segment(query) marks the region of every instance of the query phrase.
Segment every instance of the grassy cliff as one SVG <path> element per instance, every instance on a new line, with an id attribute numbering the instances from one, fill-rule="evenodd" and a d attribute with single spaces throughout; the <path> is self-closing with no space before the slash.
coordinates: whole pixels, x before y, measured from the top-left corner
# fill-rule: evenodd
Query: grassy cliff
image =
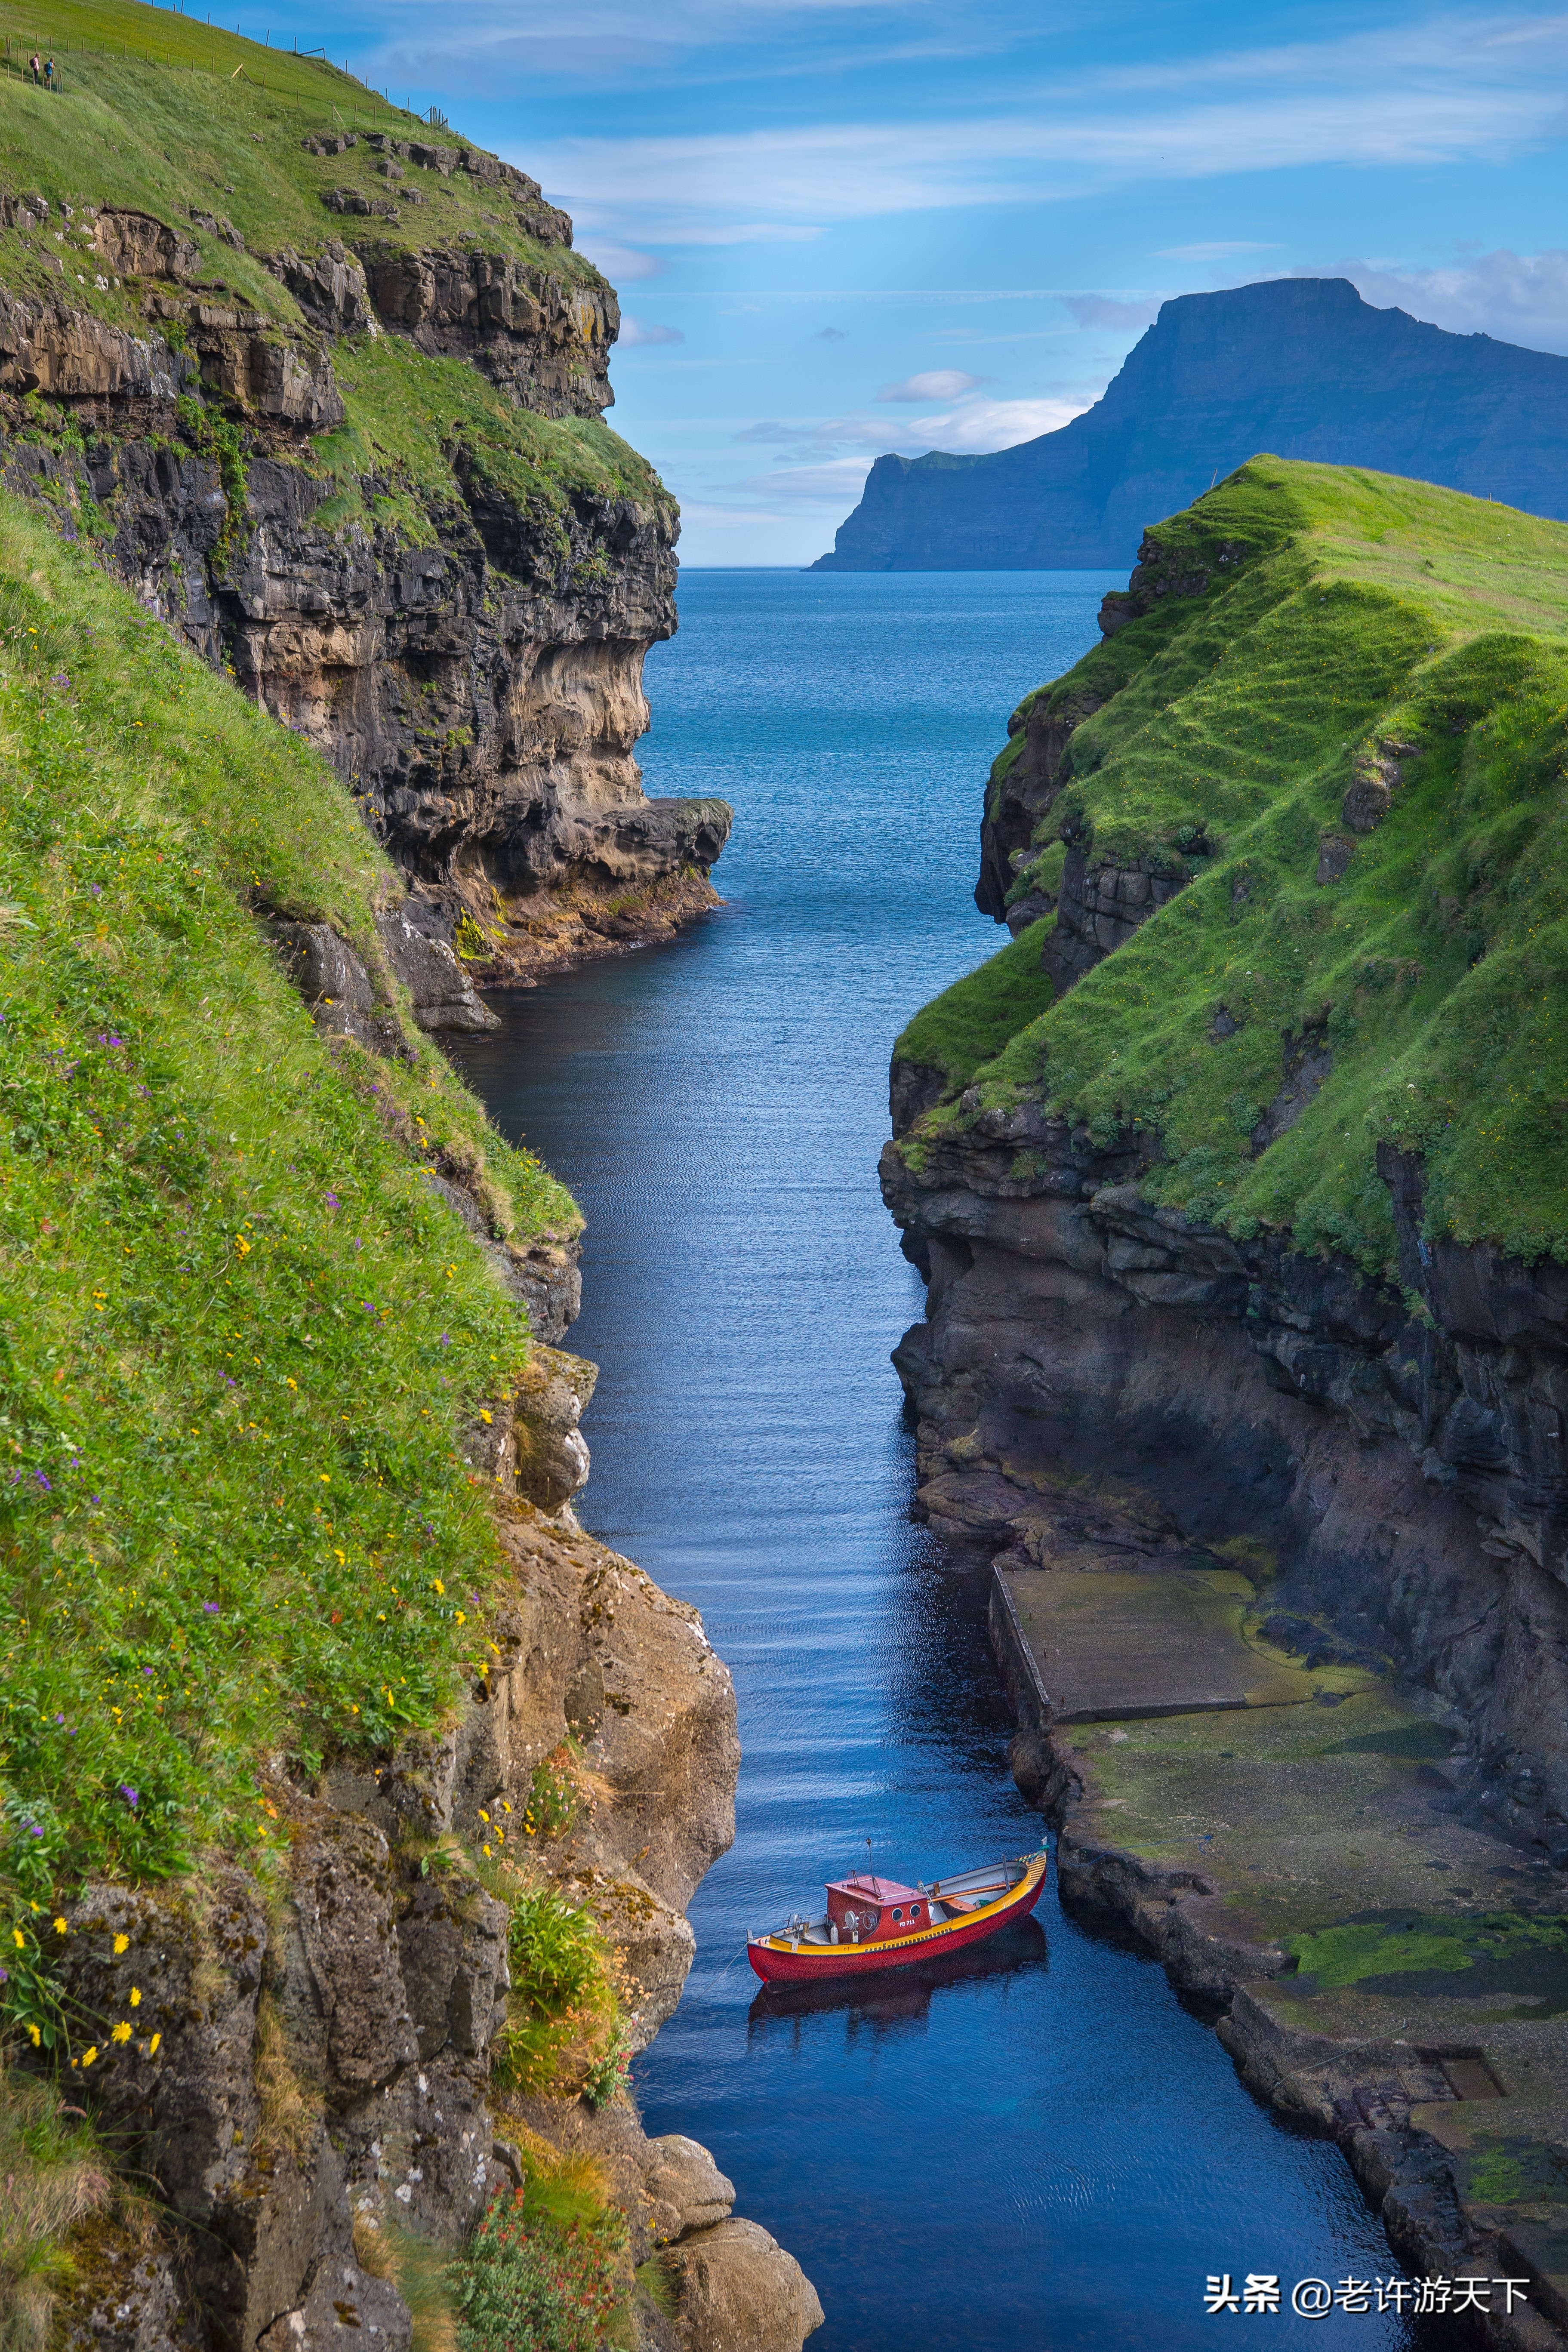
<path id="1" fill-rule="evenodd" d="M 332 924 L 379 967 L 372 912 L 402 890 L 331 771 L 162 630 L 33 513 L 5 500 L 0 514 L 0 1275 L 6 1306 L 0 1380 L 0 1903 L 16 1913 L 9 1996 L 16 2010 L 38 1948 L 37 1906 L 97 1867 L 136 1877 L 182 1871 L 214 1851 L 259 1853 L 272 1835 L 257 1771 L 261 1756 L 376 1748 L 438 1717 L 486 1660 L 485 1606 L 495 1553 L 485 1490 L 458 1455 L 458 1433 L 520 1368 L 527 1329 L 465 1228 L 420 1178 L 425 1168 L 462 1175 L 501 1232 L 574 1231 L 574 1205 L 538 1164 L 503 1145 L 440 1055 L 415 1032 L 401 1062 L 319 1035 L 261 932 L 253 903 Z"/>
<path id="2" fill-rule="evenodd" d="M 1370 1270 L 1393 1273 L 1393 1226 L 1374 1154 L 1384 1139 L 1425 1156 L 1428 1232 L 1491 1241 L 1529 1259 L 1568 1253 L 1568 862 L 1564 756 L 1568 730 L 1568 528 L 1413 481 L 1259 457 L 1148 536 L 1147 575 L 1161 590 L 1124 601 L 1133 618 L 1024 708 L 1092 711 L 1071 734 L 1068 768 L 1018 878 L 1055 891 L 1069 852 L 1087 867 L 1165 871 L 1185 887 L 1068 992 L 995 1042 L 993 1013 L 1016 989 L 1017 942 L 920 1014 L 898 1051 L 911 1059 L 928 1034 L 968 1043 L 948 1066 L 993 1105 L 1027 1095 L 1045 1100 L 1106 1145 L 1132 1131 L 1154 1152 L 1148 1192 L 1238 1234 L 1288 1228 L 1299 1247 L 1346 1249 Z M 940 1129 L 968 1116 L 951 1101 L 928 1116 Z"/>

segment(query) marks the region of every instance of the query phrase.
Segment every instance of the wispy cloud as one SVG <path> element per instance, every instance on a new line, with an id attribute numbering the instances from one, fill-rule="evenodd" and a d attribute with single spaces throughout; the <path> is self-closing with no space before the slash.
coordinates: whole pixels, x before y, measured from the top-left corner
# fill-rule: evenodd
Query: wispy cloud
<path id="1" fill-rule="evenodd" d="M 922 404 L 929 401 L 952 401 L 976 388 L 983 379 L 957 369 L 940 369 L 918 373 L 900 382 L 885 385 L 875 396 L 879 404 Z"/>
<path id="2" fill-rule="evenodd" d="M 666 325 L 639 320 L 630 316 L 623 316 L 619 341 L 621 347 L 632 349 L 684 343 L 685 336 L 680 330 Z"/>
<path id="3" fill-rule="evenodd" d="M 1562 18 L 1447 16 L 1310 44 L 1297 43 L 1066 78 L 996 108 L 934 120 L 789 122 L 785 127 L 662 137 L 566 139 L 531 152 L 530 164 L 563 201 L 585 201 L 603 230 L 654 243 L 717 242 L 809 235 L 830 224 L 943 206 L 1048 199 L 1139 177 L 1191 178 L 1331 164 L 1406 166 L 1499 158 L 1549 138 L 1561 125 Z"/>

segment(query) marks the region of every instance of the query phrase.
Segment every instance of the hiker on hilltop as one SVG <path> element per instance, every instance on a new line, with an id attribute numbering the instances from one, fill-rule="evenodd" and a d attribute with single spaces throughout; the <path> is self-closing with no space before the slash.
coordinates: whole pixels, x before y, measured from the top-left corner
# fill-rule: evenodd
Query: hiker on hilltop
<path id="1" fill-rule="evenodd" d="M 30 68 L 35 84 L 41 84 L 41 65 L 39 56 L 35 52 L 30 60 Z"/>

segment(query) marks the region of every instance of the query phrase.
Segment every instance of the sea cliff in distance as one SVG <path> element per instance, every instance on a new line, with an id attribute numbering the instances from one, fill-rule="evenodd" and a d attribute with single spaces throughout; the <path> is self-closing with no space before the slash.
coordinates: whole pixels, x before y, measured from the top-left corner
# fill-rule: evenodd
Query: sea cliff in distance
<path id="1" fill-rule="evenodd" d="M 1556 519 L 1568 518 L 1568 359 L 1435 328 L 1365 303 L 1346 279 L 1282 279 L 1167 301 L 1099 403 L 1059 430 L 992 455 L 878 458 L 857 506 L 816 571 L 1098 569 L 1130 564 L 1146 523 L 1176 511 L 1257 451 L 1411 477 Z"/>

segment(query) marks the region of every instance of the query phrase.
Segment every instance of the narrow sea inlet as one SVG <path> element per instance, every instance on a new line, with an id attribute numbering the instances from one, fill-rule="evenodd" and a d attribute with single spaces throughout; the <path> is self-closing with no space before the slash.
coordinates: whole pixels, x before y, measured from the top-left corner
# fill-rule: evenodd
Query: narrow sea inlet
<path id="1" fill-rule="evenodd" d="M 1064 1917 L 1051 1892 L 1034 1920 L 928 1971 L 804 1994 L 761 1993 L 743 1956 L 744 1934 L 809 1906 L 871 1846 L 879 1871 L 912 1880 L 1028 1850 L 1044 1839 L 1005 1768 L 1010 1722 L 984 1632 L 984 1589 L 909 1518 L 913 1446 L 888 1352 L 922 1303 L 876 1188 L 890 1045 L 914 1010 L 1006 941 L 970 901 L 983 781 L 1013 704 L 1085 650 L 1110 574 L 683 574 L 680 635 L 647 662 L 654 730 L 642 748 L 649 793 L 723 795 L 736 808 L 734 839 L 713 877 L 728 903 L 678 942 L 492 1000 L 504 1027 L 454 1048 L 502 1129 L 527 1140 L 573 1188 L 588 1214 L 584 1311 L 566 1343 L 601 1364 L 584 1524 L 699 1607 L 738 1685 L 743 1751 L 735 1848 L 709 1874 L 691 1907 L 699 1956 L 681 2007 L 640 2065 L 636 2086 L 648 2129 L 700 2138 L 737 2184 L 737 2212 L 763 2224 L 801 2260 L 827 2312 L 820 2352 L 891 2352 L 911 2341 L 978 2352 L 1105 2352 L 1246 2340 L 1437 2352 L 1466 2340 L 1448 2324 L 1378 2312 L 1375 2285 L 1398 2269 L 1337 2151 L 1289 2132 L 1243 2090 L 1223 2049 L 1150 1961 Z M 1206 2278 L 1277 2274 L 1286 2288 L 1281 2314 L 1205 2315 Z M 1288 2311 L 1292 2284 L 1368 2282 L 1367 2305 L 1313 2322 Z"/>

